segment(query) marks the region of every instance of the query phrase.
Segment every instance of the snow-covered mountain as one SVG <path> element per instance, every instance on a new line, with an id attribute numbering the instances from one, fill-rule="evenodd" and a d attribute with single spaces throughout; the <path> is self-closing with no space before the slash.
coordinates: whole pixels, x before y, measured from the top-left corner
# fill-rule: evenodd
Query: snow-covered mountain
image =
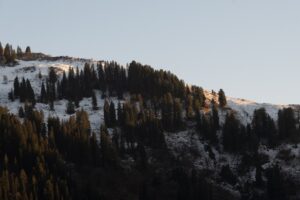
<path id="1" fill-rule="evenodd" d="M 29 80 L 36 95 L 40 95 L 41 86 L 48 76 L 49 68 L 53 67 L 60 76 L 63 71 L 67 71 L 71 68 L 83 69 L 85 63 L 97 64 L 97 61 L 71 58 L 61 58 L 56 60 L 52 60 L 18 61 L 19 64 L 13 67 L 4 66 L 0 67 L 0 71 L 2 78 L 0 82 L 0 106 L 7 107 L 11 113 L 18 115 L 19 107 L 23 105 L 18 99 L 14 101 L 9 100 L 8 94 L 13 87 L 15 77 L 20 79 L 24 78 Z M 165 132 L 165 136 L 168 149 L 179 159 L 188 157 L 192 161 L 195 168 L 200 169 L 209 169 L 217 172 L 221 170 L 222 166 L 229 165 L 233 170 L 237 170 L 238 165 L 241 161 L 241 156 L 230 154 L 209 145 L 207 141 L 199 139 L 194 128 L 183 131 L 174 133 Z M 278 162 L 283 167 L 283 171 L 297 179 L 300 171 L 300 145 L 280 145 L 274 149 L 270 149 L 263 145 L 259 147 L 259 152 L 269 158 L 263 167 L 267 167 Z M 237 98 L 227 97 L 227 110 L 233 111 L 241 122 L 245 125 L 251 123 L 254 111 L 260 108 L 265 108 L 266 112 L 275 120 L 277 120 L 277 114 L 279 110 L 289 105 L 276 105 L 264 103 L 259 103 L 247 100 Z M 78 110 L 83 109 L 88 113 L 92 130 L 99 133 L 100 126 L 104 120 L 104 114 L 103 110 L 104 100 L 101 98 L 100 91 L 95 91 L 100 110 L 92 110 L 92 98 L 84 98 L 80 103 Z M 63 120 L 69 119 L 70 115 L 66 114 L 66 110 L 67 100 L 54 101 L 54 106 L 55 110 L 51 111 L 48 104 L 37 103 L 35 109 L 43 112 L 46 119 L 50 116 L 56 116 Z M 255 180 L 255 170 L 254 166 L 251 170 L 238 178 L 240 182 Z M 293 158 L 287 162 L 280 158 L 281 151 L 289 151 Z M 224 123 L 227 111 L 219 110 L 220 124 Z M 235 191 L 239 190 L 234 186 L 224 185 L 225 188 L 238 196 L 240 195 Z M 211 92 L 205 91 L 206 98 L 209 100 L 216 97 Z M 117 98 L 110 98 L 116 105 L 118 102 Z M 219 130 L 218 137 L 222 134 Z"/>
<path id="2" fill-rule="evenodd" d="M 48 76 L 49 68 L 55 68 L 57 74 L 61 76 L 63 71 L 67 72 L 70 68 L 79 69 L 79 70 L 83 69 L 85 63 L 95 64 L 97 61 L 83 59 L 67 58 L 63 58 L 55 61 L 44 60 L 28 61 L 19 61 L 18 60 L 19 64 L 13 67 L 5 66 L 0 68 L 0 72 L 2 76 L 1 86 L 0 95 L 0 105 L 8 108 L 11 113 L 18 115 L 18 108 L 24 104 L 17 99 L 13 102 L 8 99 L 8 94 L 13 87 L 14 80 L 17 76 L 21 81 L 23 77 L 24 78 L 29 80 L 36 95 L 38 96 L 40 93 L 42 82 L 46 83 L 45 82 Z M 92 102 L 92 98 L 84 98 L 80 103 L 80 107 L 76 109 L 78 110 L 82 109 L 88 112 L 92 130 L 97 131 L 100 129 L 100 126 L 103 121 L 103 109 L 104 101 L 98 91 L 94 91 L 98 94 L 96 95 L 98 103 L 100 110 L 93 110 L 91 106 Z M 51 111 L 48 104 L 37 103 L 35 107 L 37 111 L 43 111 L 46 120 L 50 116 L 54 117 L 58 117 L 63 120 L 69 119 L 70 115 L 66 114 L 66 110 L 67 100 L 61 100 L 59 101 L 55 101 L 54 104 L 55 110 Z M 117 104 L 118 100 L 115 98 L 110 99 Z"/>
<path id="3" fill-rule="evenodd" d="M 62 75 L 63 70 L 67 72 L 70 68 L 78 68 L 79 70 L 83 69 L 85 63 L 96 64 L 98 61 L 72 58 L 62 58 L 54 61 L 47 60 L 25 61 L 19 61 L 18 65 L 14 67 L 0 67 L 0 71 L 2 76 L 0 95 L 0 105 L 7 107 L 12 113 L 17 114 L 20 103 L 18 100 L 11 102 L 8 97 L 8 94 L 13 87 L 13 83 L 16 76 L 20 79 L 24 78 L 30 81 L 36 95 L 39 95 L 42 82 L 46 81 L 50 67 L 54 67 L 59 75 Z M 264 107 L 268 114 L 276 121 L 278 110 L 288 106 L 286 105 L 276 105 L 264 103 L 258 103 L 251 101 L 237 98 L 227 97 L 228 107 L 235 111 L 242 123 L 246 124 L 251 122 L 254 110 Z M 65 112 L 67 102 L 63 100 L 55 102 L 55 111 L 50 111 L 48 105 L 37 103 L 36 108 L 38 110 L 42 110 L 46 116 L 57 116 L 63 119 L 70 117 Z M 103 118 L 103 114 L 102 110 L 96 111 L 91 110 L 91 98 L 87 98 L 80 102 L 80 107 L 89 112 L 92 128 L 98 130 Z M 100 98 L 100 95 L 97 95 L 100 108 L 102 108 L 104 103 L 103 99 Z M 209 99 L 213 98 L 210 92 L 206 91 L 205 94 L 208 100 Z M 223 120 L 224 116 L 221 115 L 221 123 Z M 42 78 L 38 77 L 41 73 Z M 112 100 L 117 102 L 116 98 Z"/>

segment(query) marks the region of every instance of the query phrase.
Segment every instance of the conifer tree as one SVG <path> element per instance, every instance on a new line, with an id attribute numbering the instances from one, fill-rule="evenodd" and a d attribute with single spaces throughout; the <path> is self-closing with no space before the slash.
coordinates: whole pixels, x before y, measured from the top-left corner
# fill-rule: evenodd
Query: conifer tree
<path id="1" fill-rule="evenodd" d="M 267 113 L 265 109 L 266 108 L 261 108 L 254 111 L 252 122 L 252 128 L 253 132 L 258 138 L 262 138 L 267 139 L 269 144 L 274 145 L 275 145 L 275 141 L 277 137 L 277 132 L 276 127 L 274 121 Z"/>
<path id="2" fill-rule="evenodd" d="M 27 100 L 29 100 L 32 104 L 34 106 L 36 102 L 35 99 L 35 95 L 30 82 L 27 78 L 26 82 L 26 86 Z"/>
<path id="3" fill-rule="evenodd" d="M 93 110 L 98 110 L 98 107 L 96 95 L 94 91 L 92 93 L 92 106 Z"/>
<path id="4" fill-rule="evenodd" d="M 25 51 L 25 55 L 27 59 L 31 59 L 32 56 L 31 49 L 29 46 L 27 46 Z"/>
<path id="5" fill-rule="evenodd" d="M 219 130 L 220 126 L 218 110 L 215 104 L 213 102 L 212 107 L 212 116 L 213 126 L 214 130 Z"/>
<path id="6" fill-rule="evenodd" d="M 295 135 L 296 131 L 296 123 L 294 111 L 292 108 L 285 108 L 281 110 L 279 110 L 278 115 L 278 126 L 279 136 L 281 139 L 285 139 Z"/>
<path id="7" fill-rule="evenodd" d="M 104 119 L 105 125 L 109 127 L 110 125 L 110 118 L 111 120 L 110 113 L 110 106 L 108 101 L 106 98 L 104 105 L 103 110 L 104 108 Z"/>
<path id="8" fill-rule="evenodd" d="M 222 108 L 226 106 L 227 104 L 227 100 L 224 92 L 221 88 L 218 94 L 219 96 L 219 104 L 221 108 L 222 106 Z"/>
<path id="9" fill-rule="evenodd" d="M 115 106 L 113 102 L 114 101 L 111 101 L 109 111 L 110 121 L 109 119 L 110 123 L 110 127 L 114 127 L 116 124 L 116 117 Z"/>
<path id="10" fill-rule="evenodd" d="M 23 52 L 21 48 L 21 47 L 18 46 L 17 49 L 17 57 L 20 58 L 23 56 Z"/>
<path id="11" fill-rule="evenodd" d="M 170 92 L 164 96 L 162 108 L 162 122 L 165 129 L 169 131 L 173 131 L 174 129 L 174 103 L 173 98 Z"/>
<path id="12" fill-rule="evenodd" d="M 49 103 L 50 110 L 53 111 L 55 110 L 54 105 L 54 101 L 52 100 L 50 100 Z"/>
<path id="13" fill-rule="evenodd" d="M 240 145 L 240 123 L 236 118 L 233 113 L 227 114 L 223 128 L 223 145 L 225 150 L 230 152 L 234 152 L 234 153 L 238 152 Z"/>
<path id="14" fill-rule="evenodd" d="M 14 95 L 15 97 L 19 97 L 19 92 L 20 86 L 18 77 L 17 76 L 14 80 Z"/>
<path id="15" fill-rule="evenodd" d="M 55 84 L 57 80 L 57 75 L 54 68 L 52 67 L 50 67 L 49 70 L 49 81 L 51 84 Z"/>
<path id="16" fill-rule="evenodd" d="M 123 127 L 124 123 L 124 114 L 122 106 L 120 102 L 119 101 L 117 111 L 118 121 L 118 125 L 122 127 Z"/>
<path id="17" fill-rule="evenodd" d="M 182 102 L 181 104 L 180 99 L 176 99 L 174 102 L 174 124 L 176 129 L 179 129 L 183 127 L 182 111 Z"/>
<path id="18" fill-rule="evenodd" d="M 192 96 L 193 95 L 188 95 L 186 101 L 186 117 L 189 121 L 190 120 L 194 118 L 194 111 L 193 107 L 195 105 L 193 104 L 194 100 Z"/>
<path id="19" fill-rule="evenodd" d="M 11 58 L 11 46 L 8 44 L 6 44 L 4 51 L 4 55 L 6 62 L 6 63 L 10 63 L 12 61 Z"/>
<path id="20" fill-rule="evenodd" d="M 67 114 L 74 114 L 75 112 L 75 106 L 73 102 L 72 101 L 68 101 L 66 111 Z"/>
<path id="21" fill-rule="evenodd" d="M 44 82 L 42 82 L 41 91 L 40 97 L 40 101 L 43 103 L 47 103 L 47 95 L 45 87 Z"/>
<path id="22" fill-rule="evenodd" d="M 105 126 L 101 126 L 100 131 L 101 140 L 100 138 L 101 145 L 102 159 L 102 163 L 104 167 L 113 166 L 111 167 L 116 167 L 117 165 L 118 158 L 117 157 L 116 150 L 111 141 L 108 135 L 108 132 L 106 127 Z"/>
<path id="23" fill-rule="evenodd" d="M 1 41 L 0 43 L 0 64 L 5 62 L 4 57 L 4 51 Z"/>
<path id="24" fill-rule="evenodd" d="M 14 96 L 14 92 L 12 88 L 11 90 L 8 94 L 8 96 L 9 100 L 14 101 L 15 97 Z"/>

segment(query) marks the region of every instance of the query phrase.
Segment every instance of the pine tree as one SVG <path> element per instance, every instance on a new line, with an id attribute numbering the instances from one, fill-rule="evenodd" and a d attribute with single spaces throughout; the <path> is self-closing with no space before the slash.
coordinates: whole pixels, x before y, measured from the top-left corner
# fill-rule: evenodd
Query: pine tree
<path id="1" fill-rule="evenodd" d="M 193 106 L 194 106 L 193 104 L 194 100 L 192 96 L 193 95 L 188 95 L 186 101 L 186 118 L 189 120 L 193 119 L 195 117 L 194 112 Z"/>
<path id="2" fill-rule="evenodd" d="M 276 127 L 274 121 L 268 114 L 264 108 L 261 108 L 254 111 L 252 122 L 252 128 L 253 132 L 258 138 L 262 138 L 267 139 L 269 144 L 271 145 L 275 145 L 276 140 L 277 136 L 277 132 Z"/>
<path id="3" fill-rule="evenodd" d="M 25 51 L 25 55 L 27 59 L 31 59 L 32 56 L 31 49 L 29 46 L 27 46 Z"/>
<path id="4" fill-rule="evenodd" d="M 49 78 L 49 81 L 51 84 L 55 84 L 57 80 L 57 75 L 55 71 L 55 68 L 51 67 L 49 69 L 49 76 L 48 74 Z"/>
<path id="5" fill-rule="evenodd" d="M 15 100 L 14 93 L 13 89 L 11 89 L 11 90 L 8 94 L 8 96 L 9 100 L 14 101 Z"/>
<path id="6" fill-rule="evenodd" d="M 16 52 L 13 48 L 11 51 L 11 58 L 10 58 L 12 63 L 17 62 L 15 61 L 17 57 L 17 56 Z"/>
<path id="7" fill-rule="evenodd" d="M 5 62 L 4 57 L 4 51 L 1 41 L 0 43 L 0 64 Z"/>
<path id="8" fill-rule="evenodd" d="M 38 78 L 41 79 L 42 79 L 42 74 L 40 70 L 39 69 Z"/>
<path id="9" fill-rule="evenodd" d="M 98 110 L 98 107 L 96 95 L 94 91 L 92 93 L 92 106 L 93 110 Z"/>
<path id="10" fill-rule="evenodd" d="M 44 82 L 42 82 L 41 91 L 40 97 L 40 101 L 43 103 L 47 103 L 47 95 L 45 87 Z"/>
<path id="11" fill-rule="evenodd" d="M 174 102 L 174 121 L 175 129 L 181 129 L 183 126 L 182 111 L 182 104 L 180 100 L 181 99 L 176 99 Z"/>
<path id="12" fill-rule="evenodd" d="M 227 100 L 224 92 L 221 88 L 218 94 L 219 96 L 219 104 L 221 108 L 222 106 L 222 108 L 226 106 L 227 104 Z"/>
<path id="13" fill-rule="evenodd" d="M 35 95 L 30 82 L 27 78 L 26 83 L 26 88 L 27 100 L 29 100 L 32 104 L 34 106 L 36 102 L 35 99 Z"/>
<path id="14" fill-rule="evenodd" d="M 119 101 L 117 111 L 118 121 L 118 125 L 122 127 L 124 126 L 124 114 L 122 106 L 120 102 Z"/>
<path id="15" fill-rule="evenodd" d="M 67 114 L 74 114 L 75 112 L 75 106 L 73 102 L 72 101 L 68 101 L 66 111 Z"/>
<path id="16" fill-rule="evenodd" d="M 50 100 L 49 103 L 50 110 L 53 111 L 55 110 L 54 105 L 54 101 L 52 100 Z"/>
<path id="17" fill-rule="evenodd" d="M 101 125 L 100 132 L 101 140 L 100 138 L 102 157 L 102 163 L 104 167 L 116 167 L 118 162 L 118 160 L 116 150 L 111 141 L 108 135 L 108 132 L 106 127 Z"/>
<path id="18" fill-rule="evenodd" d="M 23 52 L 21 48 L 21 47 L 18 46 L 17 49 L 17 57 L 20 58 L 23 56 Z"/>
<path id="19" fill-rule="evenodd" d="M 295 135 L 296 131 L 296 123 L 294 111 L 292 108 L 285 108 L 281 110 L 279 110 L 278 115 L 278 124 L 279 136 L 281 139 L 285 139 Z"/>
<path id="20" fill-rule="evenodd" d="M 10 63 L 11 61 L 11 46 L 8 44 L 6 44 L 4 51 L 4 58 L 5 56 L 6 63 Z"/>
<path id="21" fill-rule="evenodd" d="M 14 80 L 14 95 L 15 97 L 19 97 L 19 92 L 20 86 L 18 77 L 17 76 Z"/>
<path id="22" fill-rule="evenodd" d="M 165 129 L 169 131 L 173 131 L 174 129 L 174 103 L 173 98 L 170 92 L 164 96 L 162 108 L 162 122 Z"/>
<path id="23" fill-rule="evenodd" d="M 233 113 L 227 114 L 223 128 L 223 145 L 225 150 L 231 152 L 235 153 L 238 152 L 240 145 L 240 123 L 236 118 Z"/>
<path id="24" fill-rule="evenodd" d="M 212 115 L 213 127 L 215 131 L 219 130 L 220 126 L 219 121 L 219 117 L 218 110 L 215 104 L 213 102 L 212 107 Z"/>
<path id="25" fill-rule="evenodd" d="M 111 101 L 109 109 L 109 114 L 110 118 L 109 122 L 110 120 L 110 127 L 114 127 L 116 124 L 116 117 L 115 106 L 113 102 L 114 101 Z"/>
<path id="26" fill-rule="evenodd" d="M 110 122 L 111 117 L 110 116 L 110 106 L 108 101 L 106 98 L 104 105 L 103 110 L 104 108 L 104 121 L 106 126 L 109 127 L 111 123 Z"/>

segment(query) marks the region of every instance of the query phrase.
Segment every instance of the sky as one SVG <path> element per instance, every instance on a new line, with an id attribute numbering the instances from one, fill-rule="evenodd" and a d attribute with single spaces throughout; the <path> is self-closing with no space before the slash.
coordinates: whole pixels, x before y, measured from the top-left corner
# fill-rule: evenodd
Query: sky
<path id="1" fill-rule="evenodd" d="M 150 65 L 155 68 L 169 70 L 177 75 L 187 83 L 201 86 L 206 89 L 218 91 L 222 87 L 227 95 L 262 102 L 278 104 L 300 104 L 300 40 L 300 0 L 158 0 L 29 0 L 0 0 L 0 40 L 3 44 L 8 42 L 15 46 L 19 45 L 24 48 L 29 44 L 33 52 L 43 52 L 54 56 L 64 55 L 102 60 L 114 60 L 124 65 L 133 60 Z"/>

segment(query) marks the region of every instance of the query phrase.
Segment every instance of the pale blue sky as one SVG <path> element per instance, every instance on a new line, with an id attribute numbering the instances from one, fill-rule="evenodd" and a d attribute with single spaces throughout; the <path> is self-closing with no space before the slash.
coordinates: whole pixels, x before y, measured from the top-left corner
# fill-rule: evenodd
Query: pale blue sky
<path id="1" fill-rule="evenodd" d="M 222 87 L 227 95 L 255 100 L 260 102 L 283 103 L 300 103 L 300 49 L 300 0 L 294 0 L 159 0 L 0 0 L 0 41 L 11 43 L 15 46 L 19 44 L 23 47 L 30 45 L 33 51 L 39 51 L 55 55 L 62 55 L 109 60 L 115 60 L 123 64 L 135 60 L 154 67 L 170 70 L 189 83 L 200 85 L 207 89 L 213 89 L 217 90 Z"/>

